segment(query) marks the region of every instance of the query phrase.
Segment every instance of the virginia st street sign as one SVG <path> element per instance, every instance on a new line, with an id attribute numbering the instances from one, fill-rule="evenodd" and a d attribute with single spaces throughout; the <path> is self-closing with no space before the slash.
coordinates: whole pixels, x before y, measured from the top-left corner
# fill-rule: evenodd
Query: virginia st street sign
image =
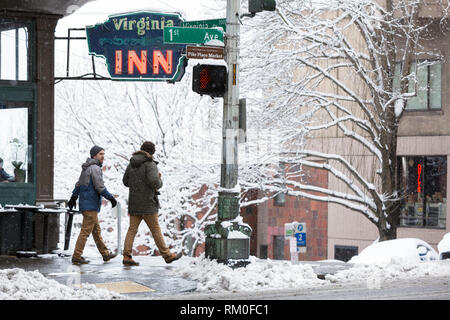
<path id="1" fill-rule="evenodd" d="M 109 75 L 116 80 L 141 80 L 164 81 L 180 81 L 185 72 L 185 45 L 174 43 L 163 43 L 164 29 L 182 25 L 182 20 L 179 14 L 173 13 L 159 13 L 142 11 L 133 13 L 109 16 L 108 20 L 100 24 L 93 26 L 86 27 L 86 31 L 89 51 L 92 55 L 104 57 L 106 59 Z"/>
<path id="2" fill-rule="evenodd" d="M 226 31 L 226 18 L 222 18 L 223 19 L 198 20 L 194 21 L 186 21 L 181 23 L 181 27 L 188 28 L 204 28 L 202 29 L 220 27 L 225 31 Z"/>

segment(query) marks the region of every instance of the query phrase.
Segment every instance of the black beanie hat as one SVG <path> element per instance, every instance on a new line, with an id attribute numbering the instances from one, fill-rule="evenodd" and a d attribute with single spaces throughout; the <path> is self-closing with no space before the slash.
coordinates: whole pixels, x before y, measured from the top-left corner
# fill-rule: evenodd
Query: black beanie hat
<path id="1" fill-rule="evenodd" d="M 100 152 L 100 151 L 105 150 L 105 149 L 99 146 L 96 145 L 91 148 L 90 153 L 91 158 L 92 158 Z"/>
<path id="2" fill-rule="evenodd" d="M 155 144 L 149 141 L 145 141 L 142 145 L 140 149 L 143 151 L 147 152 L 151 155 L 153 155 L 155 152 Z"/>

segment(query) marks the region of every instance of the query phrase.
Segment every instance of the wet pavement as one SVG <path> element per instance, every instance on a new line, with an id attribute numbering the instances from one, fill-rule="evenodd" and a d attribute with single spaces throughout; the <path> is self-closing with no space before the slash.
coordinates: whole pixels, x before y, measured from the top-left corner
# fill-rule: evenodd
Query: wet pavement
<path id="1" fill-rule="evenodd" d="M 49 254 L 35 257 L 23 258 L 19 258 L 15 256 L 0 256 L 0 269 L 19 268 L 29 271 L 37 270 L 49 279 L 53 279 L 60 283 L 67 285 L 76 285 L 81 283 L 100 284 L 121 284 L 119 292 L 128 286 L 128 290 L 120 292 L 125 295 L 130 299 L 150 299 L 165 296 L 178 295 L 196 290 L 197 282 L 172 276 L 171 271 L 181 259 L 169 265 L 166 264 L 161 257 L 138 256 L 133 258 L 140 263 L 140 265 L 131 267 L 122 265 L 122 256 L 119 256 L 105 263 L 100 256 L 95 258 L 89 257 L 90 263 L 85 265 L 77 266 L 71 264 L 71 256 L 60 256 L 57 254 Z M 146 290 L 133 289 L 137 287 L 148 289 Z M 142 292 L 132 292 L 137 290 Z"/>

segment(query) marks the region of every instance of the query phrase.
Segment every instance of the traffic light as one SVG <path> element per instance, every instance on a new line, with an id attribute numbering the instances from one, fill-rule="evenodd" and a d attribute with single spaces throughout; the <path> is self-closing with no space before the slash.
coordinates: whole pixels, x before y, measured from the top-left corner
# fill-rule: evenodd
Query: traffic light
<path id="1" fill-rule="evenodd" d="M 193 91 L 202 95 L 208 95 L 212 97 L 223 97 L 225 93 L 227 82 L 227 67 L 220 65 L 211 65 L 199 64 L 193 67 L 193 80 L 192 87 Z"/>
<path id="2" fill-rule="evenodd" d="M 274 0 L 249 0 L 249 12 L 253 14 L 256 13 L 264 11 L 275 11 L 276 7 L 276 1 Z"/>

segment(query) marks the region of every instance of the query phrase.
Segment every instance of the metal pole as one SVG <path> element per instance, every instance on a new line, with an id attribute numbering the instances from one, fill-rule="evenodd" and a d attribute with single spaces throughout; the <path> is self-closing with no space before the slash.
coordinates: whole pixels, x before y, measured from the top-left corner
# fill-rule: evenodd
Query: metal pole
<path id="1" fill-rule="evenodd" d="M 227 0 L 227 29 L 225 37 L 225 59 L 228 66 L 228 78 L 227 89 L 224 96 L 223 115 L 221 178 L 218 205 L 218 218 L 214 225 L 210 225 L 205 229 L 206 239 L 206 256 L 228 264 L 233 260 L 248 261 L 249 253 L 249 245 L 251 229 L 234 221 L 239 215 L 239 202 L 240 190 L 238 190 L 238 144 L 239 122 L 239 65 L 238 61 L 239 57 L 240 25 L 239 21 L 240 11 L 240 0 Z M 236 230 L 248 236 L 248 239 L 228 239 L 228 233 Z M 219 233 L 220 238 L 216 237 Z"/>
<path id="2" fill-rule="evenodd" d="M 121 243 L 122 242 L 121 237 L 121 206 L 120 202 L 117 202 L 116 210 L 117 214 L 117 251 L 118 255 L 120 255 L 122 254 L 122 250 Z"/>
<path id="3" fill-rule="evenodd" d="M 221 175 L 221 188 L 231 189 L 236 186 L 238 177 L 238 142 L 239 118 L 239 67 L 238 63 L 239 53 L 240 27 L 238 19 L 240 12 L 240 0 L 228 0 L 227 5 L 227 31 L 226 38 L 225 57 L 228 68 L 228 83 L 224 98 L 223 115 L 223 139 L 222 152 Z"/>

